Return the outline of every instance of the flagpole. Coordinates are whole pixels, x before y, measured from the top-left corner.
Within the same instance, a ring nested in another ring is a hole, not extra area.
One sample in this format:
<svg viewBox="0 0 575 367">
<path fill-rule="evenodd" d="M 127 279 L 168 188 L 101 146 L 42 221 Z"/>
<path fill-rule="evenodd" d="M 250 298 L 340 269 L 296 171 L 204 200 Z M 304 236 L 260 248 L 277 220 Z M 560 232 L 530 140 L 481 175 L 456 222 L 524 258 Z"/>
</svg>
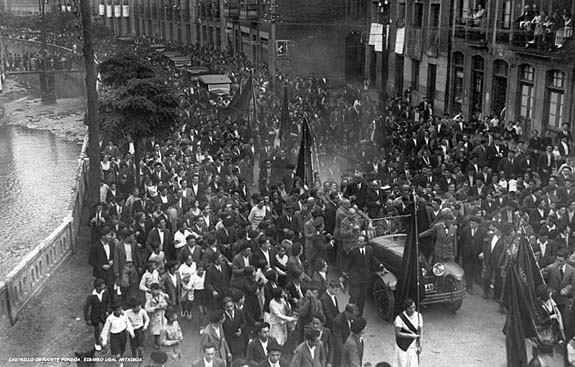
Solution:
<svg viewBox="0 0 575 367">
<path fill-rule="evenodd" d="M 417 198 L 416 193 L 414 188 L 413 192 L 414 210 L 414 228 L 416 261 L 417 266 L 416 271 L 416 282 L 417 286 L 416 293 L 416 308 L 418 315 L 418 332 L 420 332 L 419 327 L 420 329 L 421 325 L 419 325 L 420 299 L 420 280 L 421 270 L 419 262 L 419 244 L 418 221 L 418 213 Z M 420 356 L 420 348 L 421 338 L 417 338 L 418 354 L 417 352 L 418 359 L 418 363 Z"/>
<path fill-rule="evenodd" d="M 259 125 L 258 114 L 257 110 L 256 95 L 254 85 L 254 81 L 253 68 L 251 71 L 252 86 L 251 84 L 252 94 L 252 100 L 253 104 L 254 114 L 255 123 Z M 253 124 L 250 125 L 250 130 L 254 129 Z M 251 137 L 252 132 L 253 131 L 250 131 L 250 135 Z"/>
</svg>

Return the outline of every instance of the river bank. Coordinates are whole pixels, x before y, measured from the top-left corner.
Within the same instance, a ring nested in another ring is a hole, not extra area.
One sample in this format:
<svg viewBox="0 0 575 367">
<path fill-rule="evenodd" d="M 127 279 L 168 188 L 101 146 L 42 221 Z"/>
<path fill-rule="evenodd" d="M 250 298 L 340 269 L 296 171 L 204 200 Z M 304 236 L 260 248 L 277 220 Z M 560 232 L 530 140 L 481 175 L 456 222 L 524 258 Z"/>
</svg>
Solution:
<svg viewBox="0 0 575 367">
<path fill-rule="evenodd" d="M 4 88 L 4 93 L 0 95 L 0 125 L 16 125 L 38 130 L 47 130 L 61 138 L 81 144 L 87 132 L 87 127 L 84 123 L 84 116 L 86 109 L 86 99 L 83 97 L 64 99 L 59 99 L 55 105 L 43 105 L 40 97 L 37 92 L 26 86 L 18 83 L 11 79 L 7 79 Z"/>
</svg>

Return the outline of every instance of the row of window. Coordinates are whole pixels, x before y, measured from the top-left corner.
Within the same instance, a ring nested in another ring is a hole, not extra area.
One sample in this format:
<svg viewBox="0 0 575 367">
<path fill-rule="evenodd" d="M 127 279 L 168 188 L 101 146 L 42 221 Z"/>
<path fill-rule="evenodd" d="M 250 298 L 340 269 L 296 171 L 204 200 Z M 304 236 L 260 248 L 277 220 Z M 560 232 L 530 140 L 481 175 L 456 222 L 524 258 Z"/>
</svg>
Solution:
<svg viewBox="0 0 575 367">
<path fill-rule="evenodd" d="M 564 120 L 566 74 L 559 70 L 551 70 L 546 72 L 544 107 L 544 123 L 553 127 L 560 127 Z M 536 70 L 532 65 L 524 64 L 518 66 L 518 92 L 519 102 L 517 112 L 520 120 L 530 122 L 533 116 L 536 86 Z M 493 90 L 491 110 L 498 115 L 505 108 L 508 72 L 508 64 L 503 60 L 495 60 L 493 67 Z M 482 56 L 472 56 L 471 93 L 472 112 L 483 112 L 485 60 Z M 464 57 L 462 53 L 456 52 L 453 56 L 453 103 L 455 108 L 461 108 L 463 103 L 464 89 Z"/>
<path fill-rule="evenodd" d="M 397 10 L 397 19 L 405 19 L 412 27 L 420 29 L 424 27 L 424 19 L 428 20 L 428 28 L 440 28 L 440 21 L 441 9 L 440 4 L 434 4 L 436 3 L 429 4 L 429 12 L 428 17 L 424 16 L 424 6 L 423 2 L 413 2 L 413 6 L 410 6 L 409 13 L 405 3 L 399 3 Z"/>
</svg>

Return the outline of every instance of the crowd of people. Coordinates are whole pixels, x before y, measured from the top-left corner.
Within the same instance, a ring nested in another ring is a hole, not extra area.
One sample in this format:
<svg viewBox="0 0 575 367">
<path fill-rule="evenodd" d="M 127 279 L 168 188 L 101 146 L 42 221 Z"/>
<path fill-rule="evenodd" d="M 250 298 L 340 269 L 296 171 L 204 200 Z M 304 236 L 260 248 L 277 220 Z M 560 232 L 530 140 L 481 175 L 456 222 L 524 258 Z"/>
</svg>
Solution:
<svg viewBox="0 0 575 367">
<path fill-rule="evenodd" d="M 526 235 L 541 268 L 548 277 L 548 288 L 538 290 L 543 304 L 556 305 L 565 322 L 568 339 L 572 334 L 570 318 L 575 275 L 573 269 L 575 195 L 573 188 L 572 134 L 567 123 L 553 139 L 551 131 L 524 133 L 518 123 L 499 121 L 497 117 L 467 119 L 463 116 L 436 115 L 432 102 L 425 99 L 417 105 L 408 92 L 379 106 L 353 87 L 330 89 L 325 77 L 275 75 L 272 83 L 264 65 L 252 66 L 246 58 L 210 47 L 167 45 L 189 55 L 195 64 L 210 65 L 215 72 L 225 73 L 238 85 L 252 75 L 256 86 L 258 120 L 250 131 L 245 121 L 219 120 L 216 110 L 230 100 L 202 100 L 198 84 L 181 82 L 179 71 L 167 63 L 163 66 L 186 92 L 181 102 L 183 125 L 166 141 L 151 140 L 141 161 L 134 162 L 132 143 L 106 141 L 102 147 L 101 203 L 96 204 L 89 223 L 93 242 L 89 256 L 95 281 L 84 310 L 87 323 L 94 328 L 96 350 L 109 345 L 113 356 L 122 356 L 129 340 L 133 356 L 143 357 L 146 337 L 153 340 L 152 348 L 182 359 L 183 327 L 202 328 L 200 352 L 207 365 L 254 365 L 277 366 L 282 356 L 291 358 L 292 366 L 361 366 L 362 336 L 367 323 L 362 316 L 366 295 L 365 275 L 380 268 L 367 243 L 382 222 L 391 233 L 408 227 L 402 216 L 410 214 L 415 199 L 427 213 L 421 236 L 422 262 L 453 261 L 463 265 L 469 294 L 479 286 L 485 298 L 492 298 L 504 308 L 502 288 L 506 263 L 512 261 L 518 233 Z M 396 317 L 397 366 L 415 366 L 420 348 L 422 318 L 407 299 L 404 312 Z M 314 133 L 317 161 L 315 182 L 304 183 L 294 175 L 301 120 L 307 119 Z M 282 108 L 283 86 L 288 90 L 289 120 L 294 123 L 280 149 L 276 142 Z M 35 55 L 21 56 L 3 64 L 6 70 L 27 69 Z M 342 308 L 338 303 L 338 296 L 347 286 L 351 301 Z M 118 48 L 110 45 L 100 49 L 102 59 Z M 2 29 L 4 36 L 32 39 L 24 36 Z M 136 47 L 147 48 L 150 40 L 139 40 Z M 138 170 L 142 184 L 135 185 Z"/>
<path fill-rule="evenodd" d="M 37 71 L 42 70 L 44 59 L 49 70 L 63 70 L 82 69 L 84 66 L 81 50 L 81 43 L 75 35 L 69 32 L 54 32 L 48 31 L 46 34 L 46 42 L 50 45 L 45 52 L 35 51 L 9 52 L 8 46 L 0 52 L 2 59 L 0 63 L 0 69 L 5 72 L 24 71 Z M 0 37 L 40 42 L 41 39 L 39 31 L 26 28 L 15 28 L 7 26 L 0 26 Z M 51 45 L 58 45 L 70 49 L 71 51 L 60 50 Z"/>
</svg>

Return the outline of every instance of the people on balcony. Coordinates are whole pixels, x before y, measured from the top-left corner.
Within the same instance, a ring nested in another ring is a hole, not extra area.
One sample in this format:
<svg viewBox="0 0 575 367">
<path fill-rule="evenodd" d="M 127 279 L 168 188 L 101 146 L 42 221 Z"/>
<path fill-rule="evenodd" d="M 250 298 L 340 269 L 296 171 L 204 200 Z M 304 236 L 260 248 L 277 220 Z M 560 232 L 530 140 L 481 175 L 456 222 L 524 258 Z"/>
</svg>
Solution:
<svg viewBox="0 0 575 367">
<path fill-rule="evenodd" d="M 486 35 L 487 27 L 487 22 L 486 11 L 481 4 L 478 4 L 476 8 L 471 12 L 471 16 L 466 19 L 468 27 L 474 27 L 479 29 L 479 39 L 484 40 Z M 470 35 L 475 38 L 475 34 Z"/>
<path fill-rule="evenodd" d="M 549 52 L 557 48 L 562 48 L 567 39 L 572 38 L 573 32 L 573 20 L 571 15 L 567 10 L 563 10 L 561 16 L 559 11 L 555 10 L 551 16 L 547 16 L 546 12 L 542 11 L 538 12 L 536 7 L 527 5 L 522 15 L 516 19 L 516 23 L 519 29 L 523 31 L 524 35 L 516 35 L 516 39 L 520 42 L 525 42 L 525 48 L 535 48 Z"/>
</svg>

